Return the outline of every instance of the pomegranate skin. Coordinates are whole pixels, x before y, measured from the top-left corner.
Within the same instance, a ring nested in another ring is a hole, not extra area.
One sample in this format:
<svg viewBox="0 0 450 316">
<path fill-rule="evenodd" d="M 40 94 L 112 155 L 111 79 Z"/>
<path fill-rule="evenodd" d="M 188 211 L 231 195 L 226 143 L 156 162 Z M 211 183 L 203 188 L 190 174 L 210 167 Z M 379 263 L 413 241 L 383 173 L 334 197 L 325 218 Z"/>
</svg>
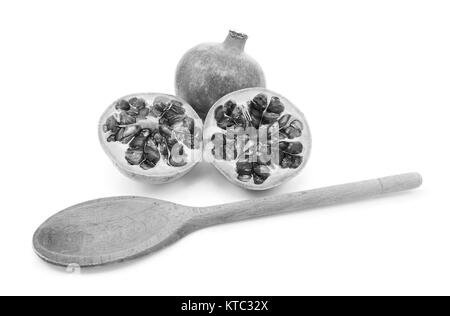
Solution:
<svg viewBox="0 0 450 316">
<path fill-rule="evenodd" d="M 189 103 L 196 111 L 200 117 L 204 120 L 209 110 L 216 101 L 225 95 L 241 89 L 255 87 L 265 87 L 266 83 L 264 74 L 259 64 L 252 58 L 244 52 L 247 35 L 231 31 L 223 43 L 206 43 L 196 46 L 188 51 L 181 59 L 176 69 L 175 84 L 176 95 Z"/>
</svg>

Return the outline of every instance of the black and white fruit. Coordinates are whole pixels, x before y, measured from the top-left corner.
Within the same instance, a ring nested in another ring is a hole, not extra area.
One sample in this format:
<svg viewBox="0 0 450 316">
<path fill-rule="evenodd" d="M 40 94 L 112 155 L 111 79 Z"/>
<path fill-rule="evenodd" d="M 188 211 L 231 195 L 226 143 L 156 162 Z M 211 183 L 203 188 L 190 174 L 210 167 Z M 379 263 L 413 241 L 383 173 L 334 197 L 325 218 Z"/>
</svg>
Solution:
<svg viewBox="0 0 450 316">
<path fill-rule="evenodd" d="M 297 175 L 305 165 L 309 157 L 311 148 L 311 137 L 309 128 L 304 116 L 297 107 L 281 95 L 263 88 L 250 88 L 231 93 L 218 100 L 210 110 L 204 123 L 203 137 L 204 141 L 204 159 L 210 162 L 231 182 L 247 189 L 260 190 L 272 188 Z"/>
<path fill-rule="evenodd" d="M 104 150 L 121 172 L 130 177 L 141 180 L 145 180 L 151 183 L 163 183 L 173 181 L 187 173 L 201 160 L 202 146 L 202 121 L 189 104 L 174 96 L 163 94 L 147 93 L 130 95 L 121 98 L 108 107 L 102 116 L 99 123 L 99 138 Z"/>
<path fill-rule="evenodd" d="M 206 43 L 196 46 L 188 51 L 181 59 L 177 67 L 175 83 L 176 95 L 187 101 L 197 112 L 202 119 L 204 119 L 212 105 L 221 97 L 231 92 L 245 88 L 256 87 L 265 87 L 265 78 L 262 69 L 256 61 L 244 52 L 244 48 L 247 38 L 245 34 L 230 31 L 227 37 L 223 43 Z"/>
</svg>

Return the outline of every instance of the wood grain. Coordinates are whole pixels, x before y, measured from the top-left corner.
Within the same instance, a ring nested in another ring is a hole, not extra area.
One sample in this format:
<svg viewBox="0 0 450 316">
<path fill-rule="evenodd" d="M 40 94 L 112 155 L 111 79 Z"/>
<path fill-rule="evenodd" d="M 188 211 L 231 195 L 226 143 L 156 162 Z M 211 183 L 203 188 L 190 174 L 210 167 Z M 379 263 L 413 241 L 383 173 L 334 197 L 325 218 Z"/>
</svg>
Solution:
<svg viewBox="0 0 450 316">
<path fill-rule="evenodd" d="M 417 188 L 422 184 L 422 178 L 417 172 L 392 176 L 305 191 L 201 208 L 181 205 L 151 198 L 127 196 L 98 199 L 75 205 L 64 210 L 51 217 L 38 228 L 33 237 L 33 246 L 36 253 L 43 259 L 53 264 L 65 266 L 76 265 L 87 267 L 107 264 L 127 260 L 153 252 L 169 245 L 189 233 L 208 226 L 318 207 L 359 200 L 384 194 Z"/>
</svg>

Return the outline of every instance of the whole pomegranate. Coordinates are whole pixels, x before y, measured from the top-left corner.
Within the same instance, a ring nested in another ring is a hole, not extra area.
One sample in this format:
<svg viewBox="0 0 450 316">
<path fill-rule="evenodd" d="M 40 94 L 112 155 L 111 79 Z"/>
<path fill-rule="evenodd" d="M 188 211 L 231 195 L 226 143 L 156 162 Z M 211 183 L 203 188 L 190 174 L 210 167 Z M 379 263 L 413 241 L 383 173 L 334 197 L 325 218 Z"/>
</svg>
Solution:
<svg viewBox="0 0 450 316">
<path fill-rule="evenodd" d="M 310 154 L 311 144 L 311 137 L 308 125 L 304 116 L 293 104 L 281 95 L 263 88 L 250 88 L 230 93 L 217 101 L 210 110 L 205 120 L 203 136 L 204 144 L 204 159 L 210 162 L 231 182 L 247 189 L 258 190 L 268 189 L 276 186 L 299 173 L 306 163 Z"/>
<path fill-rule="evenodd" d="M 200 117 L 204 120 L 212 105 L 221 97 L 231 92 L 245 88 L 256 87 L 265 87 L 265 78 L 262 70 L 257 62 L 244 52 L 244 47 L 248 36 L 231 30 L 223 43 L 206 43 L 198 45 L 191 49 L 183 56 L 178 65 L 176 71 L 175 87 L 176 95 L 187 101 L 197 112 Z"/>
<path fill-rule="evenodd" d="M 174 96 L 163 94 L 148 93 L 130 95 L 120 98 L 108 107 L 100 119 L 99 126 L 99 138 L 104 150 L 121 172 L 130 177 L 140 180 L 145 180 L 151 183 L 163 183 L 172 181 L 182 176 L 192 169 L 201 160 L 202 140 L 202 121 L 188 103 Z"/>
</svg>

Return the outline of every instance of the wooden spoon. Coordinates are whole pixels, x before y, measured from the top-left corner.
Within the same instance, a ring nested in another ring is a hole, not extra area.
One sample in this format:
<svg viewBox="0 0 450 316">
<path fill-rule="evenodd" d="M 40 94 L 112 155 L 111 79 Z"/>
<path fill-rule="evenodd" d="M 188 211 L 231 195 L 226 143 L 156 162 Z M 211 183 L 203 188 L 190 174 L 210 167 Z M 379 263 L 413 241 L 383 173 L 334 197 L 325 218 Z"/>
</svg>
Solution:
<svg viewBox="0 0 450 316">
<path fill-rule="evenodd" d="M 422 184 L 422 177 L 417 173 L 408 173 L 376 179 L 333 186 L 306 191 L 262 198 L 208 207 L 190 207 L 151 198 L 129 196 L 98 199 L 72 206 L 56 214 L 41 225 L 35 233 L 33 239 L 34 250 L 42 259 L 53 264 L 64 266 L 75 265 L 82 267 L 102 265 L 127 260 L 153 252 L 169 245 L 191 232 L 208 226 L 317 207 L 352 201 L 384 194 L 416 188 Z"/>
</svg>

